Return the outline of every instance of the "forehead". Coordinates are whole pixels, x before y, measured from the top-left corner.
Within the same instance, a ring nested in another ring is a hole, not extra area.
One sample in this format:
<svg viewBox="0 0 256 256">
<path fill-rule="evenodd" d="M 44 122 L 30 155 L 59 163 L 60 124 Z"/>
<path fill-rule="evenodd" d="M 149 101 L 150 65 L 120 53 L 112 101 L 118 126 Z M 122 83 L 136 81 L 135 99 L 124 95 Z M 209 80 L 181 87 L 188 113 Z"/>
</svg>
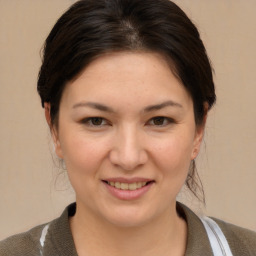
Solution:
<svg viewBox="0 0 256 256">
<path fill-rule="evenodd" d="M 152 100 L 153 103 L 167 100 L 171 100 L 189 105 L 192 99 L 178 78 L 173 74 L 169 64 L 160 54 L 149 53 L 120 52 L 107 54 L 97 58 L 84 69 L 76 79 L 67 84 L 63 93 L 62 100 L 70 104 L 81 101 L 90 100 L 104 102 L 111 104 L 119 103 L 122 104 L 134 104 L 138 105 L 143 104 L 149 104 Z"/>
</svg>

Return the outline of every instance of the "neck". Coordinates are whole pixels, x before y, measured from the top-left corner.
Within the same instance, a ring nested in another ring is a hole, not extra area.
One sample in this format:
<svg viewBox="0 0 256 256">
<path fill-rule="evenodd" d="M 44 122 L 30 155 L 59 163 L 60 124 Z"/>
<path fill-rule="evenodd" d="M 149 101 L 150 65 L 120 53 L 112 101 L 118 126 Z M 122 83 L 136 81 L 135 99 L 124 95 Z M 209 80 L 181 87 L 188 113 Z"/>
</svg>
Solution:
<svg viewBox="0 0 256 256">
<path fill-rule="evenodd" d="M 175 204 L 159 217 L 149 222 L 137 227 L 122 227 L 116 226 L 111 223 L 101 220 L 94 215 L 84 210 L 78 203 L 76 214 L 70 220 L 71 229 L 77 251 L 79 256 L 88 255 L 96 255 L 115 256 L 120 255 L 125 256 L 142 255 L 144 256 L 159 255 L 163 256 L 168 255 L 175 255 L 180 256 L 185 254 L 187 231 L 187 227 L 185 221 L 178 216 Z"/>
</svg>

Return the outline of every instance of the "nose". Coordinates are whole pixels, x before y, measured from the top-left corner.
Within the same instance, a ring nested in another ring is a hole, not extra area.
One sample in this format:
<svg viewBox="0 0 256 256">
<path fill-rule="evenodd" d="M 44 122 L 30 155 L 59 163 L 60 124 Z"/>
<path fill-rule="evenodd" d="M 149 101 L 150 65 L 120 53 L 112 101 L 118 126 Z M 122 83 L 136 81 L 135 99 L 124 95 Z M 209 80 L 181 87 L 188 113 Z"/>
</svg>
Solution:
<svg viewBox="0 0 256 256">
<path fill-rule="evenodd" d="M 139 131 L 135 128 L 129 127 L 124 128 L 126 129 L 122 129 L 115 135 L 114 141 L 115 141 L 110 153 L 110 159 L 111 163 L 120 167 L 124 170 L 129 171 L 133 170 L 140 166 L 141 166 L 147 162 L 148 158 L 147 152 L 143 145 L 142 138 Z"/>
</svg>

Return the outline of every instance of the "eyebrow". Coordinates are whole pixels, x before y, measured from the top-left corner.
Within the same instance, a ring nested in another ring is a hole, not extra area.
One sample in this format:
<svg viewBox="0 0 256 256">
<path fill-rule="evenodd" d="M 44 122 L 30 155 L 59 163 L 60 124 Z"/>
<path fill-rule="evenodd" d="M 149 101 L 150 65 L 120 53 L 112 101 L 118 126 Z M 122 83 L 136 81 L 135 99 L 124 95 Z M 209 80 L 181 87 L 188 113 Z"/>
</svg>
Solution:
<svg viewBox="0 0 256 256">
<path fill-rule="evenodd" d="M 80 102 L 72 106 L 73 109 L 81 107 L 88 107 L 96 109 L 101 111 L 113 113 L 115 112 L 113 109 L 105 105 L 99 103 L 93 102 Z M 143 111 L 144 112 L 149 112 L 159 110 L 169 106 L 182 108 L 184 107 L 180 104 L 171 100 L 170 100 L 159 104 L 147 106 Z"/>
<path fill-rule="evenodd" d="M 99 103 L 91 102 L 82 102 L 75 104 L 72 108 L 74 109 L 80 107 L 90 107 L 101 111 L 113 113 L 114 111 L 113 109 L 109 107 Z"/>
<path fill-rule="evenodd" d="M 180 104 L 171 100 L 167 101 L 166 101 L 160 104 L 155 105 L 151 105 L 145 108 L 144 111 L 144 112 L 148 112 L 162 109 L 169 106 L 173 107 L 177 107 L 182 108 L 184 107 Z"/>
</svg>

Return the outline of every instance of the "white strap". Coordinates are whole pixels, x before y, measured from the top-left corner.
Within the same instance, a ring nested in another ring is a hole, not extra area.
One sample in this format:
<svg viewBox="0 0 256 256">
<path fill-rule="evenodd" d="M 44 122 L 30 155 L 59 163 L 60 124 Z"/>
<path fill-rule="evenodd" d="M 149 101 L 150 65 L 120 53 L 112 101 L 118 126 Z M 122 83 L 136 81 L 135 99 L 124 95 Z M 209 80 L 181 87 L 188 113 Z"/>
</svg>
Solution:
<svg viewBox="0 0 256 256">
<path fill-rule="evenodd" d="M 40 239 L 40 244 L 41 246 L 40 251 L 40 255 L 43 256 L 43 250 L 45 242 L 46 236 L 48 232 L 49 224 L 45 225 L 42 231 Z"/>
<path fill-rule="evenodd" d="M 233 255 L 231 251 L 228 243 L 222 231 L 216 222 L 208 217 L 204 216 L 206 217 L 200 217 L 201 220 L 204 225 L 213 251 L 213 255 L 216 256 L 231 256 Z"/>
</svg>

